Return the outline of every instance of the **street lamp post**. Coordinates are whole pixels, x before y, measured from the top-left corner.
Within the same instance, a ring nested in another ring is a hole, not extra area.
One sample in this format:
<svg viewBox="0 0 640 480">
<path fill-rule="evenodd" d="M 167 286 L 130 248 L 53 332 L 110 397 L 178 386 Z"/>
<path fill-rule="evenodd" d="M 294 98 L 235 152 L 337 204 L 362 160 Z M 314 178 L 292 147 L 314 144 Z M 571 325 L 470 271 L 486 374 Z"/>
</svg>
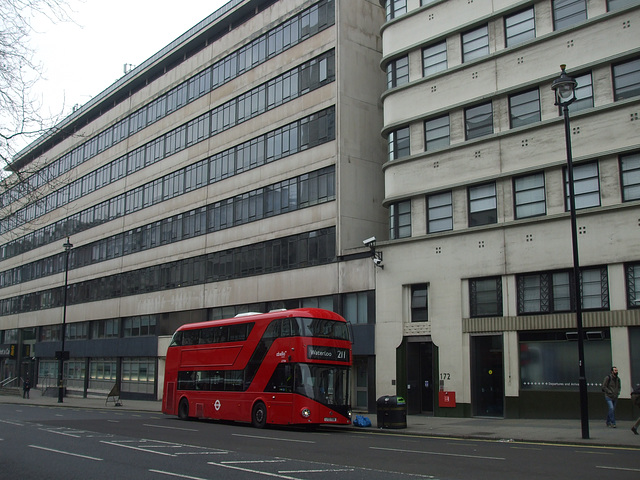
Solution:
<svg viewBox="0 0 640 480">
<path fill-rule="evenodd" d="M 573 273 L 575 297 L 577 330 L 579 374 L 580 410 L 581 416 L 582 438 L 589 439 L 587 384 L 585 371 L 583 323 L 582 314 L 582 298 L 580 284 L 580 274 L 578 250 L 577 224 L 576 217 L 573 166 L 571 146 L 569 111 L 568 106 L 576 100 L 575 91 L 577 82 L 565 73 L 566 65 L 561 65 L 561 75 L 553 81 L 551 87 L 555 93 L 555 104 L 562 109 L 564 118 L 569 196 L 569 203 L 571 222 L 571 227 L 573 262 Z"/>
<path fill-rule="evenodd" d="M 70 251 L 73 246 L 67 237 L 67 241 L 63 245 L 65 252 L 65 278 L 63 298 L 63 317 L 61 333 L 61 350 L 58 354 L 58 403 L 63 403 L 64 392 L 63 369 L 64 361 L 67 357 L 65 349 L 66 323 L 67 298 L 68 282 L 69 256 Z"/>
</svg>

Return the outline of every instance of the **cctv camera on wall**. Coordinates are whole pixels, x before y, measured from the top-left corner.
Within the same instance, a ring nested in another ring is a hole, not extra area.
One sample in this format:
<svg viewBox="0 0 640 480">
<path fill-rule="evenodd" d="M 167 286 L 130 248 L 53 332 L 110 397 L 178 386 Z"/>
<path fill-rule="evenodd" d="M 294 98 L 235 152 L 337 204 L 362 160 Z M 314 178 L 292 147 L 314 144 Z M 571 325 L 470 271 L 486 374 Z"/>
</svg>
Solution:
<svg viewBox="0 0 640 480">
<path fill-rule="evenodd" d="M 370 247 L 376 243 L 376 237 L 374 236 L 363 240 L 363 244 L 368 247 Z"/>
</svg>

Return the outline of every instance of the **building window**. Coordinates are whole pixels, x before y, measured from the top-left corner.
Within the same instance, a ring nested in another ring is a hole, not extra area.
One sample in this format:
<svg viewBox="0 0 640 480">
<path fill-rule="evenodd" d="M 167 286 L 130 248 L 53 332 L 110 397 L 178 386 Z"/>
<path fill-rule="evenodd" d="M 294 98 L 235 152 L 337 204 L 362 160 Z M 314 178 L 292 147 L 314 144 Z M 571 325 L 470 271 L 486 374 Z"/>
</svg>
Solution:
<svg viewBox="0 0 640 480">
<path fill-rule="evenodd" d="M 426 322 L 429 320 L 428 315 L 428 308 L 427 295 L 428 291 L 427 284 L 411 285 L 411 322 Z"/>
<path fill-rule="evenodd" d="M 450 145 L 450 125 L 449 114 L 448 115 L 425 121 L 425 147 L 426 151 L 431 151 L 446 147 Z"/>
<path fill-rule="evenodd" d="M 391 88 L 403 85 L 409 83 L 409 66 L 408 57 L 406 56 L 390 62 L 387 66 L 387 88 Z"/>
<path fill-rule="evenodd" d="M 515 214 L 515 219 L 544 215 L 546 212 L 545 189 L 545 184 L 544 173 L 540 172 L 535 174 L 514 178 L 514 192 Z"/>
<path fill-rule="evenodd" d="M 501 277 L 487 277 L 489 278 L 473 279 L 469 280 L 470 298 L 470 313 L 471 317 L 481 317 L 502 316 L 503 312 L 502 301 L 502 284 Z"/>
<path fill-rule="evenodd" d="M 509 101 L 510 117 L 511 129 L 540 121 L 540 105 L 539 92 L 538 88 L 533 90 L 510 96 Z"/>
<path fill-rule="evenodd" d="M 391 20 L 407 12 L 407 0 L 386 0 L 386 17 L 387 21 Z"/>
<path fill-rule="evenodd" d="M 640 153 L 638 152 L 632 154 L 626 155 L 620 157 L 620 165 L 622 184 L 622 195 L 623 201 L 630 201 L 640 199 Z"/>
<path fill-rule="evenodd" d="M 373 309 L 373 297 L 370 292 L 358 292 L 356 293 L 352 293 L 344 294 L 343 299 L 343 314 L 346 320 L 354 324 L 368 324 L 370 319 L 374 320 Z"/>
<path fill-rule="evenodd" d="M 573 166 L 575 203 L 576 210 L 584 208 L 600 206 L 599 181 L 598 166 L 597 162 L 583 164 Z M 564 169 L 565 179 L 566 212 L 570 210 L 569 194 L 568 175 L 567 168 Z"/>
<path fill-rule="evenodd" d="M 447 53 L 446 40 L 437 44 L 427 47 L 422 50 L 423 62 L 423 76 L 427 76 L 444 70 L 447 68 Z"/>
<path fill-rule="evenodd" d="M 628 6 L 637 5 L 637 0 L 607 0 L 607 11 L 613 11 L 622 9 L 628 7 Z"/>
<path fill-rule="evenodd" d="M 489 43 L 488 26 L 484 24 L 484 26 L 462 34 L 463 63 L 485 56 L 489 54 Z"/>
<path fill-rule="evenodd" d="M 468 188 L 469 200 L 469 226 L 471 227 L 496 223 L 497 221 L 497 200 L 495 183 L 491 183 L 476 186 Z"/>
<path fill-rule="evenodd" d="M 576 100 L 569 105 L 570 112 L 574 112 L 593 107 L 594 103 L 592 77 L 591 72 L 574 77 L 577 83 L 575 91 Z"/>
<path fill-rule="evenodd" d="M 404 201 L 402 202 L 395 203 L 390 206 L 390 239 L 406 238 L 411 236 L 411 201 Z"/>
<path fill-rule="evenodd" d="M 535 38 L 535 25 L 534 10 L 533 7 L 509 16 L 505 17 L 505 27 L 506 43 L 507 47 L 513 46 L 534 38 Z"/>
<path fill-rule="evenodd" d="M 581 22 L 587 20 L 587 13 L 586 0 L 553 0 L 552 5 L 553 10 L 554 30 L 559 30 Z"/>
<path fill-rule="evenodd" d="M 636 308 L 640 307 L 640 262 L 625 265 L 626 271 L 627 295 L 627 302 L 628 308 Z"/>
<path fill-rule="evenodd" d="M 582 296 L 582 308 L 586 310 L 601 310 L 609 308 L 608 281 L 607 267 L 597 268 L 581 269 L 580 273 L 581 279 L 580 283 Z"/>
<path fill-rule="evenodd" d="M 640 59 L 636 59 L 631 61 L 612 66 L 613 68 L 614 98 L 616 101 L 640 95 Z"/>
<path fill-rule="evenodd" d="M 518 314 L 567 312 L 573 310 L 572 282 L 570 272 L 566 271 L 562 272 L 549 272 L 521 275 L 517 276 L 518 306 Z"/>
<path fill-rule="evenodd" d="M 444 231 L 448 231 L 453 229 L 453 218 L 452 195 L 451 191 L 431 195 L 427 197 L 427 225 L 428 233 L 434 233 Z"/>
<path fill-rule="evenodd" d="M 390 133 L 388 137 L 388 157 L 390 161 L 410 155 L 410 130 L 408 126 L 407 127 L 401 128 Z"/>
<path fill-rule="evenodd" d="M 123 337 L 152 336 L 156 334 L 156 317 L 153 315 L 145 315 L 133 317 L 123 319 Z"/>
<path fill-rule="evenodd" d="M 491 102 L 490 102 L 465 109 L 465 138 L 468 140 L 491 134 L 493 133 L 493 123 L 492 106 Z"/>
</svg>

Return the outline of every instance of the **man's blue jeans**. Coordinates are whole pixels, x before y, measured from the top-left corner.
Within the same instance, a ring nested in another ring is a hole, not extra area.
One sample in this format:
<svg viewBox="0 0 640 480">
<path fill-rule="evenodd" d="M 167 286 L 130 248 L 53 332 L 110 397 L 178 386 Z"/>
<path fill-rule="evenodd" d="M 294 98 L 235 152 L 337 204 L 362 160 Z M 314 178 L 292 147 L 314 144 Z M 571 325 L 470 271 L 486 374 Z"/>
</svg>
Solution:
<svg viewBox="0 0 640 480">
<path fill-rule="evenodd" d="M 608 412 L 606 420 L 606 424 L 609 425 L 616 425 L 615 416 L 615 409 L 617 401 L 605 395 L 605 399 L 607 403 L 608 407 Z"/>
</svg>

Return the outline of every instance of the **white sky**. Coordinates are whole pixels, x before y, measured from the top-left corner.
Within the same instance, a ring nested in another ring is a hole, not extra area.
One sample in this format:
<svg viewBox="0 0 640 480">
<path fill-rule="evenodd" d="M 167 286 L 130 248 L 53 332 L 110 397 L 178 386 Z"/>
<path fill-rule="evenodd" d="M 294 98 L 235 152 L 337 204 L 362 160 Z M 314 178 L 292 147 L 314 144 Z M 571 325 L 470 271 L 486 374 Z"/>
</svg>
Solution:
<svg viewBox="0 0 640 480">
<path fill-rule="evenodd" d="M 33 25 L 39 33 L 32 35 L 31 44 L 35 52 L 35 63 L 42 65 L 44 79 L 39 81 L 34 92 L 43 103 L 43 116 L 70 113 L 75 104 L 82 105 L 98 94 L 123 75 L 123 64 L 139 65 L 227 2 L 222 0 L 67 0 L 72 9 L 71 16 L 74 23 L 69 22 L 53 24 L 45 19 L 35 19 Z"/>
</svg>

